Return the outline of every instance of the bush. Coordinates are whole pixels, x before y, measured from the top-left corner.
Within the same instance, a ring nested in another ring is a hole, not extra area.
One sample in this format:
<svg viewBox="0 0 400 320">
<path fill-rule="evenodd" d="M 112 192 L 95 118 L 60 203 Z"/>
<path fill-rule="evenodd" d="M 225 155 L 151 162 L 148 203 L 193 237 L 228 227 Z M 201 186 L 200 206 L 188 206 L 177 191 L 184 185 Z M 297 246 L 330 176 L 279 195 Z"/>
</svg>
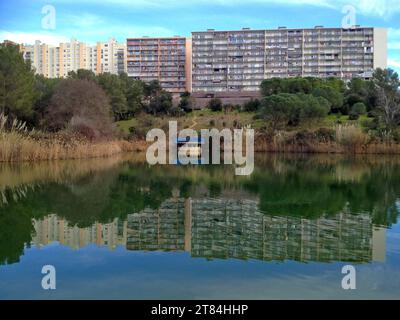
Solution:
<svg viewBox="0 0 400 320">
<path fill-rule="evenodd" d="M 360 102 L 354 104 L 351 109 L 351 113 L 357 114 L 358 115 L 362 115 L 366 114 L 367 110 L 367 109 L 364 103 Z"/>
<path fill-rule="evenodd" d="M 355 153 L 358 149 L 362 148 L 368 141 L 368 136 L 363 132 L 361 128 L 353 125 L 346 125 L 348 126 L 341 125 L 336 126 L 336 141 L 340 144 L 346 149 Z"/>
<path fill-rule="evenodd" d="M 308 144 L 312 143 L 315 137 L 313 133 L 306 130 L 302 130 L 302 131 L 297 132 L 294 138 L 296 144 L 303 146 L 310 145 Z"/>
<path fill-rule="evenodd" d="M 286 125 L 297 125 L 301 120 L 321 118 L 328 114 L 330 107 L 330 103 L 325 99 L 321 97 L 315 97 L 311 95 L 303 94 L 292 94 L 282 93 L 284 94 L 273 95 L 264 98 L 261 103 L 260 116 L 265 119 L 270 121 L 275 128 Z"/>
<path fill-rule="evenodd" d="M 223 107 L 222 101 L 218 98 L 213 98 L 208 102 L 207 107 L 208 108 L 213 111 L 215 112 L 218 111 L 222 111 L 222 107 Z"/>
<path fill-rule="evenodd" d="M 246 102 L 243 106 L 243 111 L 248 112 L 255 112 L 259 110 L 261 104 L 259 100 L 257 99 L 251 99 L 250 101 Z"/>
<path fill-rule="evenodd" d="M 329 142 L 334 141 L 335 137 L 335 132 L 333 129 L 323 128 L 319 128 L 315 133 L 317 140 L 321 142 Z"/>
<path fill-rule="evenodd" d="M 61 82 L 55 91 L 46 110 L 45 116 L 47 128 L 53 131 L 57 131 L 65 129 L 69 129 L 84 135 L 90 139 L 97 139 L 111 136 L 113 132 L 111 113 L 111 109 L 108 98 L 102 88 L 92 81 L 86 80 L 67 79 Z"/>
<path fill-rule="evenodd" d="M 351 112 L 349 114 L 349 120 L 357 120 L 359 119 L 359 115 L 355 113 Z"/>
</svg>

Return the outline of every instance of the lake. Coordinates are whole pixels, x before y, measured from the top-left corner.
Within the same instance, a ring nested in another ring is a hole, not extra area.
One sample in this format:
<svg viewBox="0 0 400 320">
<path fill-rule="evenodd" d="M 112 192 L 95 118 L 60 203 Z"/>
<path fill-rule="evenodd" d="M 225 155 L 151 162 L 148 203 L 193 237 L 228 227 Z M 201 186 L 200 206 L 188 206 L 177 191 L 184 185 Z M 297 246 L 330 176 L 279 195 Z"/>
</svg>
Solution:
<svg viewBox="0 0 400 320">
<path fill-rule="evenodd" d="M 149 166 L 141 154 L 114 158 L 0 165 L 0 299 L 283 299 L 327 299 L 400 298 L 400 157 L 366 156 L 348 157 L 333 155 L 258 155 L 252 176 L 235 176 L 233 166 L 215 165 L 184 166 L 174 165 Z M 43 290 L 41 283 L 44 276 L 41 272 L 45 264 L 56 267 L 56 290 Z M 342 289 L 342 268 L 347 265 L 354 266 L 356 273 L 356 290 Z"/>
</svg>

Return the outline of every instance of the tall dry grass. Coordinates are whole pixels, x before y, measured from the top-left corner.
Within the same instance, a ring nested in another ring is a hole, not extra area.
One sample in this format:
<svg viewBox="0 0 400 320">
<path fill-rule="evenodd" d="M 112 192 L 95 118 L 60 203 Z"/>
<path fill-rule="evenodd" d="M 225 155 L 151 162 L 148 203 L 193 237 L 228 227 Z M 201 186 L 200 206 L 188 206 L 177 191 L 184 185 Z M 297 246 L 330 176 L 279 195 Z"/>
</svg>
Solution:
<svg viewBox="0 0 400 320">
<path fill-rule="evenodd" d="M 368 135 L 362 131 L 360 127 L 353 125 L 337 125 L 335 131 L 336 142 L 340 144 L 345 150 L 351 153 L 360 153 L 364 149 L 365 149 L 370 139 Z"/>
<path fill-rule="evenodd" d="M 136 148 L 126 141 L 107 141 L 91 142 L 81 137 L 70 134 L 47 134 L 33 130 L 29 130 L 23 121 L 14 120 L 10 126 L 7 126 L 8 118 L 4 114 L 0 114 L 0 162 L 32 161 L 45 160 L 78 159 L 97 157 L 105 157 L 115 155 L 125 151 L 132 151 Z"/>
<path fill-rule="evenodd" d="M 334 129 L 320 129 L 316 131 L 280 131 L 272 133 L 270 132 L 256 132 L 255 141 L 255 152 L 298 153 L 331 153 L 354 154 L 400 154 L 400 144 L 388 139 L 383 140 L 366 133 L 359 127 L 352 125 L 339 125 Z"/>
</svg>

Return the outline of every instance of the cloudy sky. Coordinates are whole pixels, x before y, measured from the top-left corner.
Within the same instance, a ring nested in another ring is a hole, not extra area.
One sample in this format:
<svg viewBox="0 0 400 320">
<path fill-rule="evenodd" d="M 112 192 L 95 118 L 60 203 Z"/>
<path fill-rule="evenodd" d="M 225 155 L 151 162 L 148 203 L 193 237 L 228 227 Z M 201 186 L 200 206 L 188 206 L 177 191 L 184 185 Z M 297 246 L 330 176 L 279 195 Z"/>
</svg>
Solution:
<svg viewBox="0 0 400 320">
<path fill-rule="evenodd" d="M 91 43 L 107 40 L 111 36 L 122 42 L 128 37 L 143 36 L 171 36 L 176 35 L 189 36 L 192 31 L 199 31 L 211 28 L 219 30 L 249 27 L 253 29 L 274 28 L 281 26 L 299 28 L 320 25 L 327 27 L 340 27 L 344 16 L 343 6 L 352 5 L 356 11 L 356 24 L 364 26 L 385 27 L 389 29 L 389 66 L 400 72 L 400 0 L 105 0 L 101 1 L 95 0 L 1 0 L 0 5 L 0 40 L 8 39 L 24 43 L 31 43 L 36 39 L 53 44 L 73 38 Z M 42 23 L 47 14 L 43 9 L 47 4 L 55 8 L 55 29 L 48 29 L 49 24 Z"/>
</svg>

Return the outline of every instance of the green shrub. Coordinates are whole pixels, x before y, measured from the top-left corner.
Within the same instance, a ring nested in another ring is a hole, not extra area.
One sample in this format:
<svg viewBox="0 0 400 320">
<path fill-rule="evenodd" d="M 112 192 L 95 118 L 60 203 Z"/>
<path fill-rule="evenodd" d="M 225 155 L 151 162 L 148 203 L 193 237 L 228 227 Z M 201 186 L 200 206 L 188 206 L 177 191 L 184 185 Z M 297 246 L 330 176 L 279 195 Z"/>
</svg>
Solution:
<svg viewBox="0 0 400 320">
<path fill-rule="evenodd" d="M 222 107 L 223 107 L 222 101 L 218 98 L 213 98 L 208 102 L 207 107 L 208 108 L 213 111 L 215 112 L 218 111 L 222 111 Z"/>
<path fill-rule="evenodd" d="M 255 112 L 259 110 L 261 104 L 259 100 L 257 99 L 251 99 L 250 101 L 246 102 L 243 106 L 243 111 L 250 112 Z"/>
</svg>

